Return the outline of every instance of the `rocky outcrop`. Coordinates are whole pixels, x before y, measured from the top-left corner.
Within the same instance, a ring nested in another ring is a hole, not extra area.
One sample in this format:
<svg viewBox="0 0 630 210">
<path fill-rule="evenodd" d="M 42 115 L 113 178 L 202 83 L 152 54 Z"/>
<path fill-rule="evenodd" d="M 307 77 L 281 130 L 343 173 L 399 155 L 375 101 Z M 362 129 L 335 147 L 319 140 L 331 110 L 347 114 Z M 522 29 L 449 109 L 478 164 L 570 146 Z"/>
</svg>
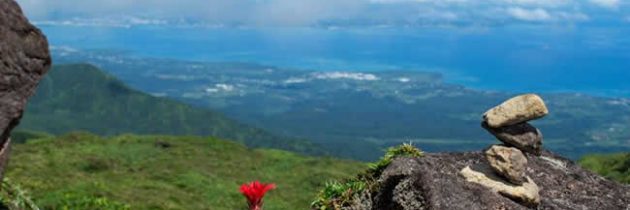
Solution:
<svg viewBox="0 0 630 210">
<path fill-rule="evenodd" d="M 13 0 L 0 0 L 0 133 L 0 146 L 0 177 L 8 158 L 10 141 L 9 138 L 11 130 L 18 124 L 28 99 L 33 93 L 42 76 L 47 72 L 51 64 L 51 59 L 49 53 L 47 40 L 40 30 L 30 24 L 23 14 L 17 3 Z"/>
<path fill-rule="evenodd" d="M 542 133 L 526 121 L 544 117 L 548 112 L 543 100 L 538 96 L 531 93 L 512 98 L 484 113 L 482 126 L 505 145 L 494 145 L 482 152 L 429 154 L 419 158 L 403 158 L 395 160 L 386 168 L 378 179 L 378 191 L 364 193 L 350 209 L 406 210 L 419 209 L 447 209 L 451 210 L 466 209 L 630 209 L 630 187 L 611 181 L 587 171 L 570 161 L 542 149 Z"/>
<path fill-rule="evenodd" d="M 528 160 L 526 174 L 539 188 L 539 204 L 535 207 L 525 205 L 523 201 L 501 194 L 504 189 L 494 190 L 475 182 L 471 182 L 459 172 L 468 167 L 474 171 L 478 171 L 507 187 L 513 187 L 514 193 L 520 193 L 524 194 L 528 191 L 524 187 L 520 189 L 487 172 L 488 168 L 488 163 L 483 152 L 450 153 L 427 154 L 419 158 L 400 158 L 393 161 L 385 170 L 379 179 L 381 187 L 378 191 L 369 193 L 356 200 L 354 206 L 346 209 L 400 210 L 443 209 L 456 210 L 517 209 L 602 209 L 621 210 L 630 209 L 630 187 L 609 180 L 583 169 L 578 165 L 569 160 L 563 158 L 546 151 L 542 151 L 541 156 L 525 153 Z"/>
</svg>

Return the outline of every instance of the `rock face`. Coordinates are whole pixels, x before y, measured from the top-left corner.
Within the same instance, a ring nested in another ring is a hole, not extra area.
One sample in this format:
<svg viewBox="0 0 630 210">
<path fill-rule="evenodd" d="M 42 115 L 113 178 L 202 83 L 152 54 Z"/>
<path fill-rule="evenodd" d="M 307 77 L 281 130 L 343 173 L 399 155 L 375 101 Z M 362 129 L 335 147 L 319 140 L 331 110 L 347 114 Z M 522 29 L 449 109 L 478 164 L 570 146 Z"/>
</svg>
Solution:
<svg viewBox="0 0 630 210">
<path fill-rule="evenodd" d="M 27 21 L 17 3 L 13 0 L 0 0 L 0 133 L 0 140 L 2 147 L 0 150 L 0 179 L 2 176 L 2 170 L 7 161 L 9 152 L 9 138 L 11 130 L 18 124 L 28 99 L 33 93 L 40 79 L 48 70 L 51 64 L 47 41 L 44 35 L 36 28 Z"/>
<path fill-rule="evenodd" d="M 524 95 L 516 96 L 489 110 L 483 116 L 485 122 L 487 122 L 488 126 L 493 128 L 497 128 L 516 124 L 540 118 L 548 114 L 548 110 L 543 100 L 537 94 L 526 94 Z"/>
<path fill-rule="evenodd" d="M 506 144 L 517 148 L 525 152 L 526 152 L 538 155 L 540 154 L 542 148 L 542 144 L 543 136 L 540 130 L 525 122 L 513 125 L 497 128 L 492 128 L 487 125 L 487 123 L 483 122 L 482 126 L 497 138 L 497 139 Z"/>
<path fill-rule="evenodd" d="M 540 204 L 536 207 L 531 207 L 525 202 L 502 194 L 498 191 L 477 183 L 468 181 L 460 172 L 468 166 L 475 171 L 483 171 L 483 166 L 488 167 L 485 156 L 482 152 L 427 154 L 423 157 L 417 158 L 400 158 L 393 161 L 385 170 L 379 180 L 382 186 L 378 191 L 368 194 L 356 200 L 355 205 L 345 209 L 380 210 L 410 210 L 433 209 L 437 210 L 448 209 L 453 210 L 520 209 L 630 209 L 630 187 L 606 179 L 583 169 L 574 163 L 544 150 L 540 157 L 526 153 L 528 160 L 528 169 L 525 174 L 534 182 L 538 184 Z M 497 180 L 507 186 L 511 184 Z"/>
<path fill-rule="evenodd" d="M 485 152 L 486 159 L 488 160 L 489 165 L 496 173 L 505 178 L 510 182 L 514 184 L 519 185 L 529 180 L 525 177 L 525 173 L 527 162 L 526 158 L 520 150 L 514 148 L 501 146 L 497 145 L 493 145 L 487 150 Z"/>
</svg>

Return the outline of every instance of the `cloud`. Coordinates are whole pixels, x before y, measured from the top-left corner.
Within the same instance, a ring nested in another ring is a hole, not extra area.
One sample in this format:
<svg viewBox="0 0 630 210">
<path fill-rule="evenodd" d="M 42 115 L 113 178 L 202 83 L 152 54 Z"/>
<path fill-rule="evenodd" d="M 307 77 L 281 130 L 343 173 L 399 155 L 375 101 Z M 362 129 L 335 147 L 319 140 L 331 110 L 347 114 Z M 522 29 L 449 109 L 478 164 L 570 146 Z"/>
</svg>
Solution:
<svg viewBox="0 0 630 210">
<path fill-rule="evenodd" d="M 620 0 L 588 0 L 592 3 L 598 6 L 606 8 L 614 9 L 618 8 L 619 4 L 620 4 Z"/>
<path fill-rule="evenodd" d="M 531 10 L 524 9 L 519 7 L 513 7 L 508 9 L 507 8 L 507 13 L 516 19 L 526 21 L 547 21 L 552 20 L 552 17 L 546 10 L 539 8 Z"/>
<path fill-rule="evenodd" d="M 527 6 L 549 7 L 557 7 L 569 5 L 573 2 L 570 0 L 504 0 L 505 3 L 514 5 Z"/>
<path fill-rule="evenodd" d="M 160 23 L 189 25 L 193 23 L 203 23 L 203 25 L 274 26 L 305 26 L 332 25 L 336 26 L 395 25 L 415 26 L 438 25 L 477 25 L 520 24 L 524 22 L 546 23 L 547 22 L 572 24 L 577 21 L 586 21 L 603 16 L 618 15 L 620 14 L 596 14 L 597 10 L 590 7 L 623 8 L 624 4 L 617 0 L 473 0 L 176 0 L 119 0 L 97 1 L 75 0 L 18 0 L 30 18 L 41 23 L 54 24 L 68 24 L 75 23 L 79 25 L 96 24 L 118 26 L 142 25 L 142 21 L 132 22 L 133 17 L 139 20 L 153 20 L 158 22 L 145 22 L 144 24 Z M 625 17 L 617 16 L 618 21 Z"/>
</svg>

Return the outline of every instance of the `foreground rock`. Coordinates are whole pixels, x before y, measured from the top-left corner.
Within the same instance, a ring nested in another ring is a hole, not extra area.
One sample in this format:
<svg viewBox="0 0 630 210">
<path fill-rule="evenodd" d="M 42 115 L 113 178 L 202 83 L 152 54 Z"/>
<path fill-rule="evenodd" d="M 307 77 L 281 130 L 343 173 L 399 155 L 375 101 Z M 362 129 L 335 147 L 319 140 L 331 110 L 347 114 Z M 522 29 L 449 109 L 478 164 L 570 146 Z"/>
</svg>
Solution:
<svg viewBox="0 0 630 210">
<path fill-rule="evenodd" d="M 548 110 L 542 98 L 535 94 L 525 94 L 509 99 L 498 106 L 491 109 L 486 112 L 483 117 L 485 122 L 487 123 L 489 127 L 496 128 L 512 125 L 540 118 L 548 114 Z"/>
<path fill-rule="evenodd" d="M 536 128 L 526 122 L 504 127 L 496 128 L 491 128 L 485 122 L 481 125 L 497 138 L 497 139 L 506 144 L 517 148 L 525 152 L 531 153 L 536 155 L 540 155 L 542 148 L 542 144 L 543 136 L 541 132 Z"/>
<path fill-rule="evenodd" d="M 15 1 L 11 0 L 0 0 L 0 133 L 0 145 L 3 145 L 0 149 L 0 178 L 7 161 L 9 152 L 9 138 L 11 130 L 18 124 L 28 99 L 33 93 L 37 85 L 43 74 L 47 72 L 51 64 L 51 59 L 49 54 L 47 41 L 43 34 L 36 28 L 30 24 Z"/>
<path fill-rule="evenodd" d="M 487 165 L 483 152 L 465 153 L 426 154 L 420 158 L 401 158 L 394 161 L 385 170 L 379 181 L 382 187 L 375 192 L 366 194 L 355 202 L 353 206 L 346 209 L 405 210 L 434 209 L 438 210 L 447 209 L 451 210 L 486 209 L 534 209 L 522 202 L 501 194 L 483 185 L 467 181 L 465 177 L 460 174 L 461 170 L 469 166 L 474 170 L 479 166 Z M 613 182 L 583 169 L 576 164 L 543 150 L 541 157 L 527 154 L 528 162 L 528 168 L 526 175 L 539 186 L 540 203 L 536 209 L 630 209 L 630 187 Z"/>
<path fill-rule="evenodd" d="M 515 148 L 496 145 L 492 145 L 488 150 L 485 151 L 486 160 L 487 158 L 489 165 L 496 173 L 505 178 L 510 182 L 517 185 L 520 185 L 529 180 L 525 177 L 525 172 L 527 165 L 527 160 L 521 151 Z"/>
</svg>

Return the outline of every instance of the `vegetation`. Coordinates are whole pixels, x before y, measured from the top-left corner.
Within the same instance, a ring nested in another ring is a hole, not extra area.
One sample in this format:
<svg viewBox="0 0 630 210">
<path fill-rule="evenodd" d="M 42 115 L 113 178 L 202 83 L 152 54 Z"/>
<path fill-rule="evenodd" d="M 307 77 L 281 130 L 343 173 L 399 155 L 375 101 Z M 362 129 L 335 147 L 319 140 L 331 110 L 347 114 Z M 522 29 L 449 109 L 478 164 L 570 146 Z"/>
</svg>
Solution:
<svg viewBox="0 0 630 210">
<path fill-rule="evenodd" d="M 39 210 L 39 208 L 31 199 L 27 192 L 18 185 L 14 184 L 9 178 L 3 178 L 1 186 L 0 201 L 4 206 L 0 209 L 23 210 Z"/>
<path fill-rule="evenodd" d="M 630 153 L 619 153 L 617 154 L 595 155 L 589 155 L 582 158 L 579 162 L 582 166 L 594 172 L 606 177 L 623 183 L 630 184 Z"/>
<path fill-rule="evenodd" d="M 382 156 L 382 149 L 410 141 L 428 151 L 467 151 L 484 149 L 494 138 L 479 126 L 483 112 L 518 93 L 513 92 L 481 91 L 443 82 L 440 74 L 417 71 L 372 71 L 363 73 L 374 75 L 379 80 L 327 79 L 314 79 L 314 75 L 321 75 L 326 72 L 296 70 L 244 63 L 213 63 L 178 61 L 167 59 L 141 58 L 122 56 L 116 52 L 91 51 L 70 54 L 63 57 L 65 61 L 88 61 L 97 64 L 139 90 L 155 93 L 161 93 L 175 99 L 199 106 L 210 107 L 238 120 L 275 133 L 307 138 L 321 145 L 333 155 L 368 161 L 375 161 Z M 630 151 L 630 100 L 590 96 L 586 94 L 547 93 L 542 95 L 551 111 L 550 115 L 533 123 L 545 134 L 545 148 L 575 160 L 586 154 Z M 222 91 L 214 85 L 233 85 L 235 91 Z M 103 57 L 116 57 L 115 60 L 99 59 Z M 410 82 L 400 82 L 401 78 L 407 78 Z M 208 88 L 217 90 L 212 93 L 207 92 Z"/>
<path fill-rule="evenodd" d="M 219 113 L 187 105 L 171 100 L 152 96 L 132 89 L 113 77 L 104 73 L 94 66 L 82 64 L 54 66 L 42 81 L 34 97 L 30 100 L 19 130 L 33 130 L 42 131 L 54 134 L 61 134 L 74 131 L 86 131 L 102 135 L 115 135 L 127 133 L 148 134 L 213 136 L 221 138 L 239 141 L 249 146 L 273 148 L 295 151 L 307 154 L 324 154 L 323 150 L 307 141 L 273 135 L 265 131 L 239 123 L 227 118 Z M 34 133 L 21 132 L 13 135 L 17 136 Z"/>
<path fill-rule="evenodd" d="M 386 152 L 384 157 L 378 161 L 369 165 L 369 169 L 353 178 L 342 181 L 336 181 L 328 182 L 320 192 L 316 200 L 312 202 L 312 208 L 320 210 L 338 210 L 344 207 L 351 205 L 353 200 L 358 196 L 367 191 L 372 192 L 379 188 L 377 181 L 383 171 L 394 159 L 402 157 L 421 157 L 424 153 L 410 144 L 404 144 L 400 146 L 389 148 Z"/>
<path fill-rule="evenodd" d="M 306 157 L 289 152 L 266 149 L 250 149 L 238 143 L 211 138 L 191 137 L 122 135 L 113 137 L 100 137 L 92 134 L 76 132 L 56 137 L 46 137 L 15 145 L 6 176 L 21 184 L 23 189 L 31 192 L 34 202 L 43 209 L 101 209 L 106 210 L 139 209 L 243 209 L 247 207 L 246 200 L 238 191 L 240 185 L 253 180 L 277 183 L 278 189 L 270 192 L 265 199 L 265 206 L 269 209 L 308 209 L 310 200 L 316 195 L 316 191 L 324 186 L 327 180 L 348 178 L 365 168 L 366 164 L 329 158 Z"/>
</svg>

